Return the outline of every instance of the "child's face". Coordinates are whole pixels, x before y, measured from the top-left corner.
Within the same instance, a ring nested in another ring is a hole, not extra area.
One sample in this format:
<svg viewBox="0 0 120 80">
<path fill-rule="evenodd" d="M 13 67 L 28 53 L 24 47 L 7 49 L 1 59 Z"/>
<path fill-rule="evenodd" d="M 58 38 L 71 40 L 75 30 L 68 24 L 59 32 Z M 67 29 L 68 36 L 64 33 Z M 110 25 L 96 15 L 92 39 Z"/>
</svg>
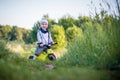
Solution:
<svg viewBox="0 0 120 80">
<path fill-rule="evenodd" d="M 41 24 L 41 26 L 43 29 L 47 29 L 48 28 L 48 24 L 44 22 Z"/>
</svg>

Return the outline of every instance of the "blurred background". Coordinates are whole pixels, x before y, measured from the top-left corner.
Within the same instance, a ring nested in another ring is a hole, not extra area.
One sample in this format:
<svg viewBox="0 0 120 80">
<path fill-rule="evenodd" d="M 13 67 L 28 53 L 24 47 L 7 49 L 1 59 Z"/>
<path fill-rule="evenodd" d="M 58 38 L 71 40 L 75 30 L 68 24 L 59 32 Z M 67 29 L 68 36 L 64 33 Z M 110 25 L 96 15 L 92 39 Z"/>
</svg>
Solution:
<svg viewBox="0 0 120 80">
<path fill-rule="evenodd" d="M 40 80 L 38 79 L 46 80 L 50 79 L 55 80 L 112 80 L 119 80 L 120 68 L 120 0 L 0 0 L 0 80 Z M 40 21 L 43 17 L 48 20 L 48 27 L 51 33 L 53 40 L 59 43 L 52 48 L 57 59 L 55 62 L 47 61 L 29 60 L 28 57 L 34 54 L 34 51 L 37 46 L 37 32 L 40 27 Z M 53 68 L 47 68 L 48 64 L 52 65 Z"/>
</svg>

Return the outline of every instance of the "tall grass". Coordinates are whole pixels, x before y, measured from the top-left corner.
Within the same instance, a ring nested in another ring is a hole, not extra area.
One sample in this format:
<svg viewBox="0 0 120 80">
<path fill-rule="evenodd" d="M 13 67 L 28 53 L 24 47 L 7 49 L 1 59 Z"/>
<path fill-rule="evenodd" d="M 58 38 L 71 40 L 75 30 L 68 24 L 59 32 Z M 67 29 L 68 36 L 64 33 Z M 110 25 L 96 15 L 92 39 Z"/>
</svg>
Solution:
<svg viewBox="0 0 120 80">
<path fill-rule="evenodd" d="M 84 35 L 83 33 L 84 39 L 80 40 L 81 39 L 78 39 L 72 44 L 68 46 L 68 53 L 63 56 L 59 61 L 65 65 L 78 66 L 88 67 L 97 68 L 110 68 L 115 66 L 119 66 L 120 64 L 120 36 L 119 38 L 120 32 L 120 26 L 119 28 L 120 22 L 120 17 L 119 19 L 113 18 L 112 17 L 111 26 L 106 23 L 106 25 L 104 24 L 98 23 L 94 23 L 93 22 L 92 27 L 88 25 L 89 26 L 85 26 Z"/>
</svg>

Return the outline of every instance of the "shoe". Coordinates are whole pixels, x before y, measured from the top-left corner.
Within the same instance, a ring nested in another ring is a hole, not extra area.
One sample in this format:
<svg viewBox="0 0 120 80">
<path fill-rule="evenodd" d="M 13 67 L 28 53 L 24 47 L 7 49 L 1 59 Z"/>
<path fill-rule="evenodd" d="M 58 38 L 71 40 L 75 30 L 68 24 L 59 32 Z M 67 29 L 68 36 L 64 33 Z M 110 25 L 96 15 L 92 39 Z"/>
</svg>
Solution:
<svg viewBox="0 0 120 80">
<path fill-rule="evenodd" d="M 34 61 L 36 59 L 36 55 L 34 55 L 33 58 Z"/>
</svg>

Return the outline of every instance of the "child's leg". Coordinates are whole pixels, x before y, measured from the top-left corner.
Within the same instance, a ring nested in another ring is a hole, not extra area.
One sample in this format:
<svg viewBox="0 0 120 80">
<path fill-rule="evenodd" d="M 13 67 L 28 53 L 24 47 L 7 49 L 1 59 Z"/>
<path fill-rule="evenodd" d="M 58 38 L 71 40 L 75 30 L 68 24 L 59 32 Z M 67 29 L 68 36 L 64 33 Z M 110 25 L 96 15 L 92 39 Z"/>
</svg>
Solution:
<svg viewBox="0 0 120 80">
<path fill-rule="evenodd" d="M 41 52 L 42 50 L 43 52 L 43 48 L 40 48 L 39 45 L 36 49 L 36 51 L 35 51 L 33 59 L 35 60 L 36 59 L 36 55 L 37 57 Z"/>
</svg>

